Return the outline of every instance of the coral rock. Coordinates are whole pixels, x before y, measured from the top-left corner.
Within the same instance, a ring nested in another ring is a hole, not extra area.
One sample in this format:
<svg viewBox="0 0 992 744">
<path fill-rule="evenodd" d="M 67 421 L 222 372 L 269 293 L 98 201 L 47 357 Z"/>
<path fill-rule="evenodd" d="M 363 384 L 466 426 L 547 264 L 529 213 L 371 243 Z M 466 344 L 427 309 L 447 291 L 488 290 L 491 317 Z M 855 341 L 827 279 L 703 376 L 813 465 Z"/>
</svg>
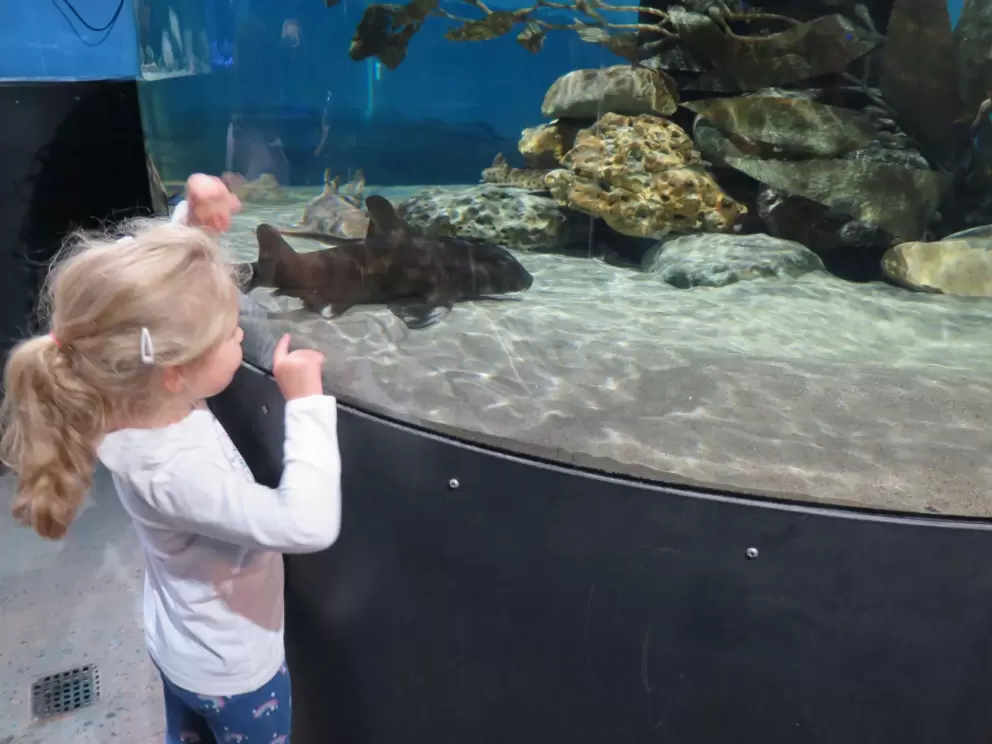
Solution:
<svg viewBox="0 0 992 744">
<path fill-rule="evenodd" d="M 495 157 L 491 166 L 483 170 L 482 181 L 485 183 L 516 187 L 530 191 L 547 191 L 545 180 L 549 170 L 529 168 L 525 169 L 511 168 L 503 155 L 499 153 Z"/>
<path fill-rule="evenodd" d="M 581 127 L 579 123 L 560 120 L 523 130 L 518 148 L 530 168 L 553 168 L 559 164 L 567 151 L 573 147 L 576 134 Z"/>
<path fill-rule="evenodd" d="M 561 205 L 600 217 L 619 233 L 640 237 L 692 231 L 724 232 L 731 230 L 746 208 L 724 193 L 712 177 L 702 169 L 700 157 L 687 134 L 679 126 L 661 118 L 645 115 L 634 117 L 606 114 L 595 125 L 577 133 L 575 147 L 562 158 L 565 168 L 551 171 L 546 180 L 548 188 Z"/>
<path fill-rule="evenodd" d="M 532 194 L 522 189 L 483 184 L 466 189 L 456 190 L 432 188 L 420 193 L 400 204 L 397 211 L 412 227 L 426 234 L 482 240 L 519 250 L 553 249 L 565 245 L 570 237 L 569 221 L 553 200 Z"/>
<path fill-rule="evenodd" d="M 579 70 L 568 73 L 554 82 L 547 92 L 542 107 L 542 115 L 551 118 L 595 118 L 605 112 L 632 115 L 657 113 L 671 116 L 676 110 L 678 102 L 677 86 L 665 73 L 645 67 L 635 68 L 629 65 L 619 65 L 607 68 Z"/>
</svg>

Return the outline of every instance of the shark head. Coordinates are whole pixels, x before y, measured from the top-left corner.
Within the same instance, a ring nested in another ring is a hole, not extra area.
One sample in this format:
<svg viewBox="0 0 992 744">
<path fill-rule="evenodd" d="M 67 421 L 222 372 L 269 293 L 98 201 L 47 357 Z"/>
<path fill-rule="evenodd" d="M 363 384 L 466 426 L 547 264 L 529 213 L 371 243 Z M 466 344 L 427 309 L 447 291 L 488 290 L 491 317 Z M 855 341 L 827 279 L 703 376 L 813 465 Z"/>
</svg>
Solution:
<svg viewBox="0 0 992 744">
<path fill-rule="evenodd" d="M 501 246 L 482 243 L 470 244 L 468 249 L 471 257 L 473 277 L 476 291 L 481 295 L 504 294 L 528 290 L 532 285 L 533 277 L 511 252 Z"/>
</svg>

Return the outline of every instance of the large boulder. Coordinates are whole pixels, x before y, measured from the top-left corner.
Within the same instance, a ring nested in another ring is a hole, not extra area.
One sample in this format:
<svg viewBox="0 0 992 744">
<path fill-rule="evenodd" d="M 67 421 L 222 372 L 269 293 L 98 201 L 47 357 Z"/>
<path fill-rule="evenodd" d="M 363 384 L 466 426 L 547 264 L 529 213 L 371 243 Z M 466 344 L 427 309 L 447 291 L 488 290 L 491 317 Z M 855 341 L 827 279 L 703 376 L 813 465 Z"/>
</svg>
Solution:
<svg viewBox="0 0 992 744">
<path fill-rule="evenodd" d="M 630 115 L 645 114 L 657 114 L 670 115 L 675 112 L 678 104 L 677 86 L 665 73 L 645 67 L 636 68 L 629 65 L 618 65 L 607 68 L 576 70 L 557 79 L 547 91 L 542 107 L 542 114 L 549 118 L 595 118 L 606 112 Z"/>
<path fill-rule="evenodd" d="M 885 248 L 899 242 L 919 239 L 936 212 L 947 175 L 933 170 L 898 127 L 881 112 L 859 111 L 820 103 L 811 99 L 784 94 L 779 90 L 771 89 L 747 96 L 709 99 L 686 104 L 698 114 L 693 130 L 696 145 L 708 162 L 740 171 L 762 185 L 757 200 L 758 213 L 770 234 L 802 242 L 825 257 L 852 248 Z"/>
<path fill-rule="evenodd" d="M 819 257 L 801 244 L 761 234 L 742 235 L 699 234 L 676 238 L 653 246 L 645 255 L 642 267 L 645 271 L 657 273 L 668 284 L 680 288 L 725 286 L 740 281 L 761 278 L 795 278 L 809 272 L 824 270 L 824 265 Z"/>
<path fill-rule="evenodd" d="M 570 222 L 554 200 L 522 189 L 488 184 L 481 184 L 470 188 L 457 190 L 437 187 L 423 191 L 400 204 L 396 210 L 409 225 L 425 234 L 481 240 L 519 250 L 549 250 L 565 246 L 571 238 Z"/>
<path fill-rule="evenodd" d="M 882 270 L 890 279 L 903 286 L 919 291 L 926 291 L 965 296 L 992 297 L 992 237 L 960 237 L 952 236 L 941 241 L 927 242 L 905 242 L 890 248 L 884 255 L 881 262 Z"/>
</svg>

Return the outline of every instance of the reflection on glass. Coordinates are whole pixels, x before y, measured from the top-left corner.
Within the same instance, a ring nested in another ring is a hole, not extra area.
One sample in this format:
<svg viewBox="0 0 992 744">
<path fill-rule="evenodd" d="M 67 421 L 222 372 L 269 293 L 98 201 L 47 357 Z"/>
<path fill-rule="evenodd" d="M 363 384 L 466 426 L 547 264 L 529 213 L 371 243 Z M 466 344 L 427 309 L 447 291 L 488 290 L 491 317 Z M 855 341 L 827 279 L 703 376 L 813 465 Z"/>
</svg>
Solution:
<svg viewBox="0 0 992 744">
<path fill-rule="evenodd" d="M 992 156 L 989 89 L 992 6 L 982 0 L 871 0 L 861 3 L 826 0 L 646 0 L 638 9 L 615 1 L 413 0 L 405 5 L 307 0 L 219 0 L 190 7 L 147 0 L 142 43 L 205 32 L 210 70 L 141 85 L 149 153 L 169 192 L 194 170 L 222 173 L 246 204 L 226 242 L 252 273 L 245 315 L 247 357 L 265 367 L 274 338 L 284 332 L 327 353 L 327 388 L 350 403 L 467 438 L 611 472 L 901 511 L 988 514 L 992 355 Z"/>
</svg>

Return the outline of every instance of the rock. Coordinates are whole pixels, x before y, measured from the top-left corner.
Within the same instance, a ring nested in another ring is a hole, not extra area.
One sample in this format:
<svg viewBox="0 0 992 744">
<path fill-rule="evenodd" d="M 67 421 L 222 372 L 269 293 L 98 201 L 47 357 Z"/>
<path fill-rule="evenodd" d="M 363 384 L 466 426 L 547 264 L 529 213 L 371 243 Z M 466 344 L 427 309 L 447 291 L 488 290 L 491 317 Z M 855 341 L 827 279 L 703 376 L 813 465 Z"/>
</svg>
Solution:
<svg viewBox="0 0 992 744">
<path fill-rule="evenodd" d="M 728 98 L 713 98 L 682 104 L 687 108 L 712 124 L 724 135 L 731 137 L 740 149 L 750 154 L 763 156 L 800 158 L 805 157 L 837 157 L 870 145 L 878 134 L 871 118 L 857 111 L 816 103 L 801 97 L 780 97 L 769 95 Z"/>
<path fill-rule="evenodd" d="M 730 12 L 740 12 L 742 8 L 739 0 L 732 0 L 728 3 L 723 0 L 683 0 L 681 5 L 690 11 L 698 13 L 708 14 L 712 9 L 723 13 Z"/>
<path fill-rule="evenodd" d="M 878 163 L 895 166 L 902 168 L 913 169 L 925 171 L 929 171 L 929 164 L 925 157 L 917 151 L 900 145 L 895 141 L 890 140 L 885 142 L 874 142 L 867 147 L 847 153 L 843 157 L 843 159 Z"/>
<path fill-rule="evenodd" d="M 521 189 L 484 184 L 465 189 L 451 190 L 440 188 L 428 189 L 401 203 L 396 210 L 411 226 L 425 234 L 483 240 L 519 250 L 549 250 L 565 246 L 572 237 L 568 218 L 562 212 L 554 200 L 533 194 Z"/>
<path fill-rule="evenodd" d="M 663 242 L 651 248 L 645 255 L 642 267 L 645 271 L 658 273 L 667 283 L 678 288 L 705 287 L 720 287 L 740 281 L 762 278 L 795 278 L 812 271 L 824 271 L 824 265 L 818 256 L 801 244 L 761 234 L 745 235 L 701 235 L 686 236 Z"/>
<path fill-rule="evenodd" d="M 821 90 L 812 88 L 796 89 L 773 87 L 769 87 L 745 94 L 744 97 L 748 98 L 759 97 L 786 98 L 809 101 L 810 102 L 820 102 L 819 98 L 822 93 Z"/>
<path fill-rule="evenodd" d="M 760 6 L 763 11 L 785 14 L 797 20 L 810 20 L 828 13 L 842 11 L 856 17 L 859 6 L 874 19 L 873 25 L 884 31 L 884 25 L 891 12 L 892 0 L 827 0 L 762 0 Z"/>
<path fill-rule="evenodd" d="M 877 277 L 879 253 L 899 241 L 922 237 L 926 222 L 935 212 L 941 175 L 930 170 L 930 165 L 893 122 L 883 122 L 885 110 L 867 105 L 857 96 L 807 89 L 800 97 L 781 89 L 764 89 L 744 97 L 705 100 L 685 105 L 698 113 L 693 132 L 700 151 L 710 162 L 738 169 L 762 183 L 757 196 L 757 211 L 769 235 L 803 243 L 827 261 L 831 271 L 850 260 L 841 256 L 853 249 L 867 249 L 865 263 Z M 835 103 L 820 103 L 824 97 Z"/>
<path fill-rule="evenodd" d="M 548 190 L 546 184 L 546 177 L 550 170 L 533 168 L 519 169 L 510 167 L 502 153 L 498 153 L 495 157 L 491 166 L 483 170 L 482 177 L 483 183 L 511 186 L 537 192 L 544 192 Z"/>
<path fill-rule="evenodd" d="M 938 172 L 900 167 L 868 161 L 834 160 L 810 160 L 797 163 L 735 159 L 730 164 L 756 179 L 788 194 L 807 198 L 866 223 L 880 227 L 897 240 L 922 236 L 937 208 L 946 176 Z"/>
<path fill-rule="evenodd" d="M 992 238 L 992 225 L 985 224 L 965 229 L 943 237 L 942 240 L 950 240 L 978 238 Z"/>
<path fill-rule="evenodd" d="M 655 113 L 669 115 L 676 111 L 678 100 L 677 86 L 665 73 L 645 67 L 635 68 L 629 65 L 618 65 L 600 69 L 575 70 L 557 79 L 547 91 L 542 107 L 542 115 L 551 118 L 595 118 L 605 112 L 630 115 Z"/>
<path fill-rule="evenodd" d="M 591 125 L 592 121 L 580 122 L 558 119 L 550 123 L 523 130 L 517 149 L 524 157 L 529 168 L 538 169 L 548 169 L 558 166 L 565 153 L 573 147 L 576 133 L 585 126 Z"/>
<path fill-rule="evenodd" d="M 773 236 L 802 243 L 822 257 L 826 257 L 839 250 L 862 247 L 873 247 L 886 248 L 892 245 L 892 240 L 880 227 L 850 217 L 804 197 L 794 197 L 766 187 L 759 192 L 757 204 L 759 215 Z"/>
<path fill-rule="evenodd" d="M 681 90 L 699 90 L 721 92 L 739 92 L 789 84 L 825 75 L 842 73 L 850 63 L 872 51 L 879 43 L 877 36 L 850 19 L 838 14 L 825 15 L 801 24 L 778 23 L 782 30 L 772 33 L 759 33 L 764 22 L 759 16 L 743 20 L 744 34 L 731 32 L 712 15 L 690 12 L 678 5 L 668 6 L 668 20 L 678 35 L 671 47 L 660 54 L 660 65 L 666 69 L 702 73 L 693 80 L 685 81 Z"/>
<path fill-rule="evenodd" d="M 992 297 L 992 238 L 973 237 L 929 242 L 908 242 L 894 246 L 883 255 L 881 263 L 883 272 L 896 283 L 915 290 L 966 296 Z"/>
<path fill-rule="evenodd" d="M 231 190 L 242 202 L 255 203 L 283 203 L 290 200 L 289 196 L 273 175 L 269 173 L 263 173 L 257 179 L 249 181 L 239 174 L 225 173 L 226 179 Z"/>
<path fill-rule="evenodd" d="M 989 94 L 988 82 L 992 77 L 992 61 L 989 51 L 992 46 L 992 7 L 987 3 L 974 0 L 965 0 L 962 5 L 959 21 L 954 31 L 957 50 L 956 60 L 960 93 L 965 110 L 977 111 L 978 107 Z"/>
<path fill-rule="evenodd" d="M 948 181 L 948 174 L 914 166 L 920 162 L 911 151 L 891 150 L 875 145 L 855 151 L 842 158 L 811 158 L 796 160 L 762 157 L 742 147 L 710 122 L 700 118 L 695 122 L 694 133 L 701 151 L 710 161 L 733 168 L 786 196 L 803 197 L 823 205 L 835 212 L 883 229 L 892 237 L 891 243 L 920 238 L 937 210 L 941 194 Z"/>
<path fill-rule="evenodd" d="M 634 237 L 647 237 L 695 231 L 722 232 L 731 230 L 747 209 L 727 195 L 703 168 L 700 156 L 686 132 L 672 122 L 650 115 L 631 117 L 611 113 L 605 115 L 593 126 L 577 133 L 574 147 L 562 159 L 563 168 L 551 171 L 546 178 L 547 187 L 560 205 L 600 217 L 617 232 Z"/>
<path fill-rule="evenodd" d="M 897 0 L 893 4 L 880 61 L 879 85 L 885 101 L 893 110 L 899 123 L 923 146 L 935 165 L 952 168 L 961 154 L 961 145 L 967 142 L 967 117 L 974 115 L 975 107 L 968 111 L 962 108 L 958 87 L 958 71 L 955 64 L 957 49 L 950 18 L 949 4 L 943 0 Z M 983 55 L 989 54 L 987 40 Z"/>
</svg>

